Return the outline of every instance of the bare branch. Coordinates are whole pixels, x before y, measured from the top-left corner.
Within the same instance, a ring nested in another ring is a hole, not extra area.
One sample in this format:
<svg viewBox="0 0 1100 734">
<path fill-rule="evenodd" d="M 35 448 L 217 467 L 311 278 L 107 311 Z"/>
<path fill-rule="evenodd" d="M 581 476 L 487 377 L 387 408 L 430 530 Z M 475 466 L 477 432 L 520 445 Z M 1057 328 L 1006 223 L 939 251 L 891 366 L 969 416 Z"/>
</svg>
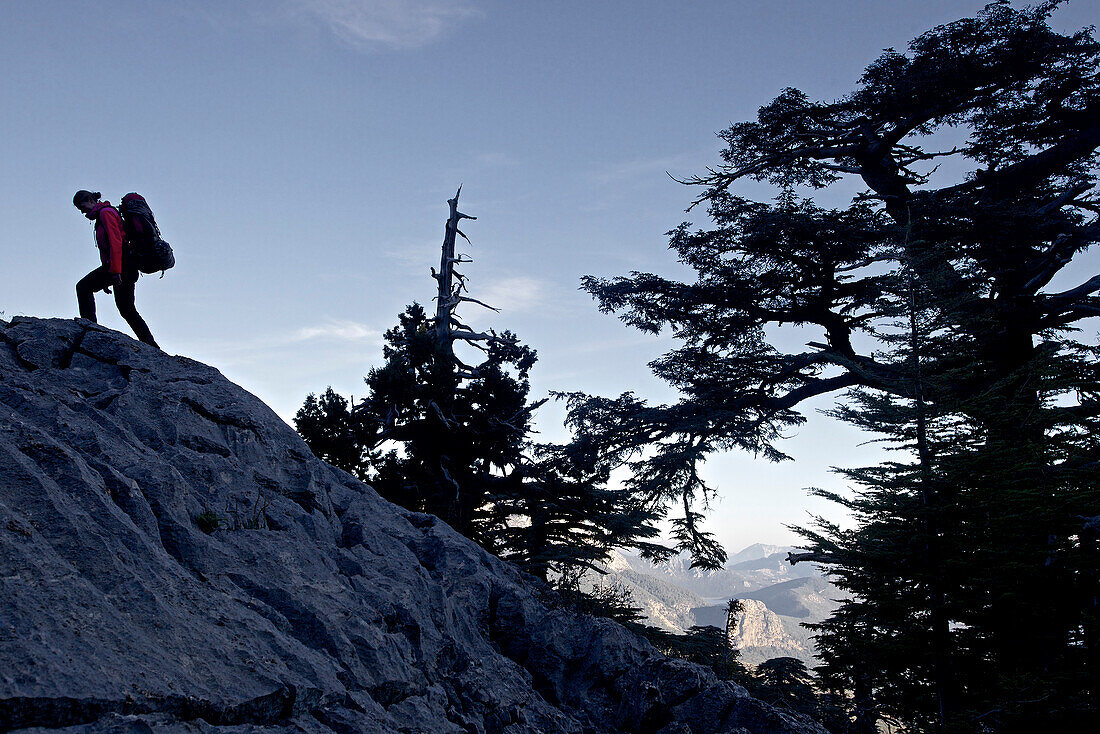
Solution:
<svg viewBox="0 0 1100 734">
<path fill-rule="evenodd" d="M 896 394 L 907 395 L 906 382 L 897 376 L 895 372 L 888 366 L 877 362 L 872 358 L 853 353 L 849 354 L 842 354 L 830 345 L 810 341 L 807 345 L 822 350 L 823 357 L 830 363 L 844 368 L 859 378 L 859 384 L 888 391 Z"/>
<path fill-rule="evenodd" d="M 460 330 L 450 331 L 450 338 L 469 342 L 480 341 L 503 341 L 496 334 L 490 333 L 465 332 Z"/>
<path fill-rule="evenodd" d="M 1083 302 L 1079 302 L 1062 312 L 1052 314 L 1038 324 L 1040 329 L 1057 328 L 1063 327 L 1081 319 L 1100 316 L 1100 299 L 1090 298 Z"/>
<path fill-rule="evenodd" d="M 449 457 L 441 454 L 439 466 L 445 478 L 455 489 L 455 501 L 459 501 L 461 489 L 460 486 L 453 478 L 445 465 L 444 461 L 450 461 Z"/>
<path fill-rule="evenodd" d="M 959 154 L 959 148 L 956 146 L 949 151 L 927 153 L 918 148 L 909 146 L 895 145 L 894 150 L 902 154 L 898 160 L 904 167 L 919 161 L 932 160 L 938 157 L 943 157 Z"/>
<path fill-rule="evenodd" d="M 529 430 L 525 427 L 516 427 L 513 422 L 531 414 L 549 400 L 549 398 L 545 398 L 520 409 L 514 415 L 507 419 L 492 418 L 491 422 L 503 425 L 521 434 L 525 434 Z"/>
<path fill-rule="evenodd" d="M 861 168 L 854 166 L 846 166 L 837 164 L 823 163 L 819 163 L 824 168 L 830 170 L 844 173 L 857 174 L 861 173 Z"/>
<path fill-rule="evenodd" d="M 1029 269 L 1036 273 L 1023 288 L 1024 292 L 1033 294 L 1048 283 L 1072 258 L 1075 253 L 1100 239 L 1100 223 L 1095 223 L 1077 230 L 1071 234 L 1063 234 L 1056 238 L 1046 250 L 1029 264 Z"/>
<path fill-rule="evenodd" d="M 798 388 L 794 389 L 779 397 L 774 399 L 762 401 L 766 408 L 777 411 L 792 408 L 810 398 L 820 395 L 834 392 L 849 387 L 864 384 L 870 387 L 879 387 L 878 381 L 867 383 L 857 375 L 853 373 L 846 373 L 830 378 L 807 380 L 805 384 Z"/>
<path fill-rule="evenodd" d="M 473 298 L 467 297 L 461 297 L 458 299 L 462 302 L 470 302 L 475 303 L 495 312 L 500 312 L 499 309 L 486 304 L 479 300 Z"/>
<path fill-rule="evenodd" d="M 1037 210 L 1037 215 L 1044 216 L 1059 209 L 1072 201 L 1082 194 L 1092 189 L 1093 185 L 1085 180 L 1072 186 L 1055 199 Z"/>
</svg>

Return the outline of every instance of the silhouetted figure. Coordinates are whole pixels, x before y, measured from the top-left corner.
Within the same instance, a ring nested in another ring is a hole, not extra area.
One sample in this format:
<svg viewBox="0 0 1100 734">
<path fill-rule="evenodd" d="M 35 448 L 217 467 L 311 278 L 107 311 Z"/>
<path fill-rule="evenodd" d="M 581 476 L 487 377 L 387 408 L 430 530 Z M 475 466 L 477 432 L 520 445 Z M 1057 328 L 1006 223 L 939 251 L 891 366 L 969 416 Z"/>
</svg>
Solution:
<svg viewBox="0 0 1100 734">
<path fill-rule="evenodd" d="M 114 286 L 114 298 L 119 311 L 140 341 L 159 348 L 144 320 L 137 312 L 135 304 L 135 285 L 139 277 L 137 267 L 126 248 L 121 215 L 109 202 L 100 200 L 101 193 L 80 190 L 73 196 L 73 203 L 86 217 L 94 222 L 94 233 L 102 264 L 79 281 L 76 288 L 80 316 L 96 323 L 94 295 L 97 291 L 111 292 L 110 288 Z"/>
</svg>

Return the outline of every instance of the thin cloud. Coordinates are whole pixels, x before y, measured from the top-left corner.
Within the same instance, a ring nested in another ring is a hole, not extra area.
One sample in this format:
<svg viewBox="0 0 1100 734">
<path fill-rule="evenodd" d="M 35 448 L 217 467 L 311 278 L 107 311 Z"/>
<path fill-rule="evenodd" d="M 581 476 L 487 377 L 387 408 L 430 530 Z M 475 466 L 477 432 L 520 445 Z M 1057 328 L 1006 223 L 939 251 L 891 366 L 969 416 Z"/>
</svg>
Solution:
<svg viewBox="0 0 1100 734">
<path fill-rule="evenodd" d="M 474 15 L 475 11 L 469 0 L 288 0 L 291 5 L 324 23 L 338 39 L 356 48 L 365 49 L 379 47 L 402 49 L 422 46 L 435 40 L 456 23 Z"/>
<path fill-rule="evenodd" d="M 294 331 L 254 336 L 250 338 L 215 341 L 204 339 L 200 342 L 183 344 L 183 353 L 209 355 L 199 359 L 216 365 L 226 363 L 237 364 L 258 361 L 269 362 L 273 353 L 300 352 L 302 343 L 307 341 L 314 342 L 314 350 L 338 345 L 341 349 L 358 346 L 373 349 L 382 342 L 382 333 L 363 324 L 347 320 L 331 320 L 326 323 L 300 328 Z"/>
<path fill-rule="evenodd" d="M 473 158 L 474 165 L 483 168 L 506 168 L 518 166 L 521 161 L 507 153 L 500 151 L 477 153 Z"/>
<path fill-rule="evenodd" d="M 533 278 L 524 276 L 519 276 L 494 280 L 483 289 L 477 288 L 477 293 L 471 294 L 476 298 L 506 313 L 514 313 L 533 310 L 543 305 L 547 302 L 546 288 L 543 282 Z"/>
<path fill-rule="evenodd" d="M 369 341 L 376 341 L 380 335 L 378 331 L 360 323 L 349 321 L 333 321 L 325 324 L 301 328 L 294 333 L 292 341 L 296 342 L 321 339 L 352 342 Z"/>
</svg>

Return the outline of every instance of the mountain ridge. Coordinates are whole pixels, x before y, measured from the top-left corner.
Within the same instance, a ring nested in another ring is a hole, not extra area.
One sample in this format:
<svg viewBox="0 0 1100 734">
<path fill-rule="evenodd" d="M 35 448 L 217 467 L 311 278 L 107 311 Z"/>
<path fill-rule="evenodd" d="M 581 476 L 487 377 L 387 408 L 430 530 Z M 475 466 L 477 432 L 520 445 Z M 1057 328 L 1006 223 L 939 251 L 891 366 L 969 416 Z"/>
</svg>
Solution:
<svg viewBox="0 0 1100 734">
<path fill-rule="evenodd" d="M 553 590 L 485 552 L 434 517 L 395 508 L 355 478 L 314 458 L 297 435 L 263 403 L 205 364 L 170 356 L 88 321 L 16 317 L 0 327 L 0 730 L 175 731 L 437 732 L 463 734 L 651 732 L 822 732 L 818 725 L 762 703 L 701 667 L 661 656 L 646 642 L 609 620 L 588 618 L 562 606 Z"/>
</svg>

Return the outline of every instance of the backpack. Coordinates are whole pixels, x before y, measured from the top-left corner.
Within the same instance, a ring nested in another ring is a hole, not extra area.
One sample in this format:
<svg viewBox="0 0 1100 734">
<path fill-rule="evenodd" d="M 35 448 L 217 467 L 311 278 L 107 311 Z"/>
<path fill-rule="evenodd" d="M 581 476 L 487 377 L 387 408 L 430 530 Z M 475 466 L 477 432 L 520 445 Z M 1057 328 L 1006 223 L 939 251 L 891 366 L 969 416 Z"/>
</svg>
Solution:
<svg viewBox="0 0 1100 734">
<path fill-rule="evenodd" d="M 123 221 L 124 229 L 139 270 L 144 273 L 149 274 L 161 271 L 163 278 L 163 272 L 174 266 L 175 260 L 172 248 L 161 236 L 153 214 L 146 201 L 141 195 L 132 192 L 124 195 L 118 208 Z"/>
</svg>

